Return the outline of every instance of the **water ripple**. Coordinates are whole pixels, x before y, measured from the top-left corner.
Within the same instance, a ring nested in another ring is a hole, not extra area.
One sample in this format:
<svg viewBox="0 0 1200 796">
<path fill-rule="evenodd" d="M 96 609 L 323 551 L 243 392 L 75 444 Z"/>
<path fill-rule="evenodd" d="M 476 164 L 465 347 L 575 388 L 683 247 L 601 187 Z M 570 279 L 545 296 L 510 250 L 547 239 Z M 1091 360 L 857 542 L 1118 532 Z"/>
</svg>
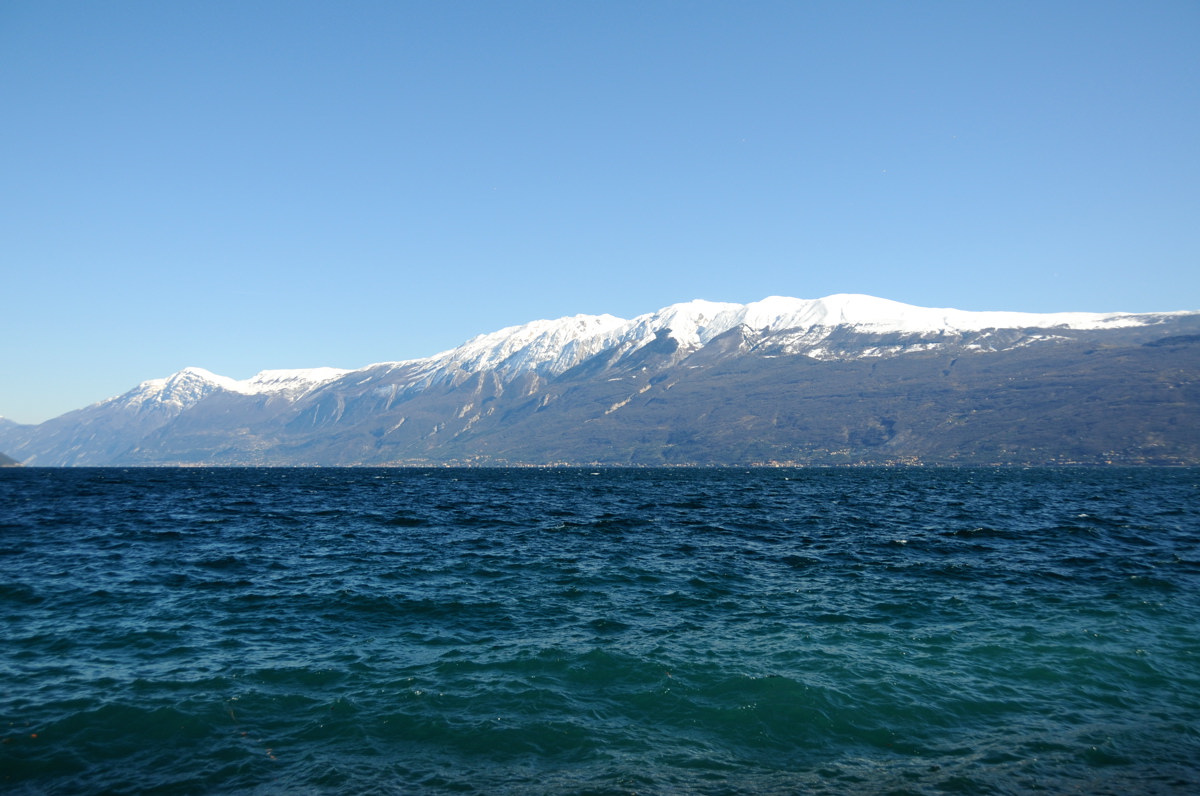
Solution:
<svg viewBox="0 0 1200 796">
<path fill-rule="evenodd" d="M 1200 626 L 1200 472 L 1140 470 L 646 470 L 44 470 L 0 472 L 0 610 L 3 620 L 0 774 L 5 792 L 494 793 L 1023 793 L 1028 791 L 1183 794 L 1200 790 Z"/>
</svg>

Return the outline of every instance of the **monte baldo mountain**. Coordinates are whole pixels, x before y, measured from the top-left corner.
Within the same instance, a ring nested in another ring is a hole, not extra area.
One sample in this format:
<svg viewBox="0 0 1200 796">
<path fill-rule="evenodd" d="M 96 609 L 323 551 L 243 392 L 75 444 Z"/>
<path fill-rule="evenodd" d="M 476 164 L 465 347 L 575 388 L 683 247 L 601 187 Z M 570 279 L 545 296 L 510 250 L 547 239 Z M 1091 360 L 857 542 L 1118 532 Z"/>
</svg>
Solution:
<svg viewBox="0 0 1200 796">
<path fill-rule="evenodd" d="M 376 364 L 359 369 L 268 370 L 242 382 L 195 368 L 148 381 L 121 395 L 37 425 L 0 424 L 0 449 L 28 466 L 243 465 L 889 465 L 1200 464 L 1200 312 L 1039 314 L 923 308 L 862 295 L 836 295 L 814 300 L 774 297 L 746 305 L 693 300 L 628 320 L 606 315 L 542 320 L 476 337 L 455 349 L 420 359 Z"/>
</svg>

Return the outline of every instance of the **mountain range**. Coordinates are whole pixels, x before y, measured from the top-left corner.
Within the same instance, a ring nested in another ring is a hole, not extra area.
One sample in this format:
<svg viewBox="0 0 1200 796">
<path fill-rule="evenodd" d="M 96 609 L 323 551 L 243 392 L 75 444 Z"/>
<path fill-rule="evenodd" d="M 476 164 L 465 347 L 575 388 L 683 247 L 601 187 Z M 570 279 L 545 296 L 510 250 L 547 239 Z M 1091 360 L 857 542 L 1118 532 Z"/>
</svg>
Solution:
<svg viewBox="0 0 1200 796">
<path fill-rule="evenodd" d="M 774 297 L 748 304 L 691 301 L 627 320 L 604 314 L 542 320 L 485 334 L 433 356 L 354 369 L 269 370 L 241 381 L 192 367 L 35 426 L 0 420 L 0 449 L 28 466 L 228 465 L 685 465 L 1074 464 L 1200 465 L 1200 311 L 1140 314 L 972 312 L 919 307 L 868 296 L 841 294 L 814 300 Z"/>
</svg>

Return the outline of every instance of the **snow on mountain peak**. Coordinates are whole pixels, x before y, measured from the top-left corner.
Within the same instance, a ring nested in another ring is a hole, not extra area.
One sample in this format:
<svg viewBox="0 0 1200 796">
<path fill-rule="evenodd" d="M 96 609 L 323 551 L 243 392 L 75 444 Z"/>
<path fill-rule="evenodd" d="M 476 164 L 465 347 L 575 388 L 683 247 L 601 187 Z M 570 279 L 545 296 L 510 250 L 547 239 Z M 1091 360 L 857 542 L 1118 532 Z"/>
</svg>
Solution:
<svg viewBox="0 0 1200 796">
<path fill-rule="evenodd" d="M 214 392 L 221 390 L 246 395 L 289 393 L 294 396 L 306 393 L 318 386 L 341 376 L 350 371 L 328 367 L 290 370 L 265 370 L 246 380 L 237 380 L 213 373 L 203 368 L 189 366 L 167 377 L 145 381 L 126 394 L 110 399 L 134 408 L 161 407 L 179 410 L 193 405 Z"/>
<path fill-rule="evenodd" d="M 580 315 L 536 321 L 480 335 L 455 348 L 425 358 L 382 364 L 409 367 L 413 386 L 453 379 L 456 373 L 494 372 L 505 381 L 521 373 L 559 374 L 601 352 L 612 351 L 617 359 L 666 333 L 685 350 L 697 349 L 729 330 L 742 326 L 760 335 L 772 335 L 775 343 L 792 352 L 821 356 L 819 345 L 836 327 L 851 327 L 863 332 L 915 334 L 977 332 L 993 329 L 1102 329 L 1153 323 L 1165 314 L 976 312 L 945 308 L 925 308 L 862 294 L 836 294 L 813 300 L 774 296 L 746 304 L 696 300 L 672 305 L 628 320 L 609 315 Z M 191 366 L 165 378 L 147 381 L 117 399 L 131 406 L 162 406 L 184 409 L 217 390 L 247 395 L 282 395 L 294 400 L 353 371 L 331 368 L 267 370 L 241 381 Z"/>
<path fill-rule="evenodd" d="M 672 337 L 682 345 L 692 347 L 706 343 L 718 334 L 728 330 L 729 326 L 721 320 L 739 309 L 742 305 L 702 300 L 693 301 L 671 305 L 656 312 L 637 317 L 628 323 L 633 329 L 642 331 L 641 339 L 655 336 L 656 332 L 669 330 Z"/>
<path fill-rule="evenodd" d="M 578 315 L 552 320 L 540 320 L 477 336 L 458 347 L 430 357 L 426 362 L 440 369 L 452 368 L 472 372 L 482 370 L 521 371 L 547 367 L 557 372 L 573 364 L 580 358 L 602 350 L 602 343 L 627 322 L 622 319 L 606 315 Z"/>
<path fill-rule="evenodd" d="M 320 367 L 307 369 L 283 369 L 265 370 L 246 380 L 234 382 L 233 390 L 250 394 L 258 394 L 282 392 L 308 391 L 317 386 L 346 374 L 348 370 L 329 367 Z"/>
<path fill-rule="evenodd" d="M 614 349 L 618 354 L 631 351 L 665 333 L 687 349 L 694 349 L 740 325 L 758 332 L 800 331 L 805 345 L 813 345 L 836 327 L 848 326 L 872 332 L 930 333 L 980 331 L 995 328 L 1043 328 L 1066 327 L 1078 329 L 1109 328 L 1147 323 L 1146 317 L 1131 314 L 979 312 L 920 307 L 863 294 L 834 294 L 817 300 L 773 296 L 747 304 L 695 300 L 671 305 L 627 320 L 608 315 L 579 315 L 550 320 L 539 320 L 477 336 L 458 347 L 407 364 L 419 366 L 425 383 L 449 379 L 456 372 L 496 371 L 503 379 L 521 372 L 561 373 L 600 351 Z"/>
<path fill-rule="evenodd" d="M 130 392 L 109 401 L 121 401 L 131 407 L 149 407 L 158 406 L 182 409 L 192 405 L 218 389 L 233 389 L 237 382 L 233 379 L 215 374 L 202 368 L 188 367 L 180 371 L 163 378 L 147 380 Z"/>
<path fill-rule="evenodd" d="M 813 300 L 772 297 L 744 306 L 745 325 L 758 329 L 770 329 L 852 326 L 873 331 L 915 333 L 977 331 L 1006 328 L 1054 328 L 1091 329 L 1138 325 L 1146 322 L 1145 316 L 1122 313 L 1033 313 L 994 311 L 981 312 L 942 308 L 927 308 L 862 294 L 836 294 Z"/>
</svg>

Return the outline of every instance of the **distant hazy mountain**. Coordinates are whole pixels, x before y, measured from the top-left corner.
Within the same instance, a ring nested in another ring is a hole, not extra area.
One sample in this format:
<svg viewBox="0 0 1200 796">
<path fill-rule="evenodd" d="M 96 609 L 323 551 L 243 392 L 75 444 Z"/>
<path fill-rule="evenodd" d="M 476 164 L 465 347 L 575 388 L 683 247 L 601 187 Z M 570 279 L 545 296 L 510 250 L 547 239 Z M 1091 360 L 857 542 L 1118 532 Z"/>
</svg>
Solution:
<svg viewBox="0 0 1200 796">
<path fill-rule="evenodd" d="M 774 297 L 747 305 L 694 301 L 628 320 L 606 315 L 543 320 L 487 334 L 430 357 L 361 368 L 267 371 L 241 382 L 194 368 L 143 383 L 127 393 L 31 427 L 0 423 L 0 448 L 29 465 L 271 464 L 279 465 L 434 464 L 887 464 L 1032 464 L 1059 463 L 1200 464 L 1200 312 L 1136 314 L 970 312 L 917 307 L 862 295 L 837 295 L 815 300 Z"/>
</svg>

